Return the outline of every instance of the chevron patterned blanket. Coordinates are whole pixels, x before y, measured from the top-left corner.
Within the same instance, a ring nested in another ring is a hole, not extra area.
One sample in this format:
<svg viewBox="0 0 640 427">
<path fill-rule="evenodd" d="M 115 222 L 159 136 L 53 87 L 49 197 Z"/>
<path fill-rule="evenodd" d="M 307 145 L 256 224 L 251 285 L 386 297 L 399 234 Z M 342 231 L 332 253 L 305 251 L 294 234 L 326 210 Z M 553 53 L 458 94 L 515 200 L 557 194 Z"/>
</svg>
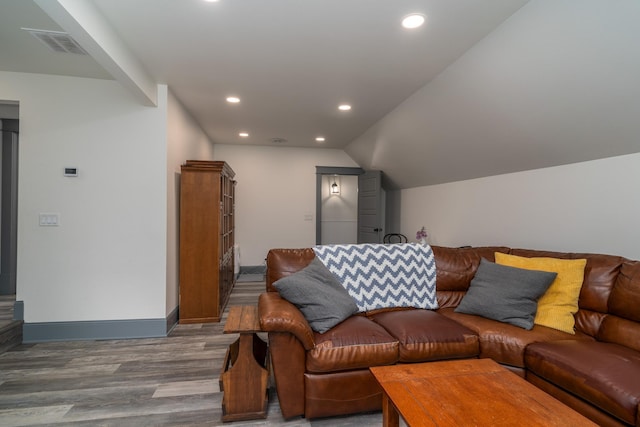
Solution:
<svg viewBox="0 0 640 427">
<path fill-rule="evenodd" d="M 368 244 L 346 245 L 321 245 L 313 248 L 317 258 L 337 277 L 348 292 L 355 300 L 360 312 L 384 308 L 401 307 L 411 307 L 427 309 L 438 309 L 436 294 L 436 272 L 435 259 L 430 245 L 410 244 Z"/>
</svg>

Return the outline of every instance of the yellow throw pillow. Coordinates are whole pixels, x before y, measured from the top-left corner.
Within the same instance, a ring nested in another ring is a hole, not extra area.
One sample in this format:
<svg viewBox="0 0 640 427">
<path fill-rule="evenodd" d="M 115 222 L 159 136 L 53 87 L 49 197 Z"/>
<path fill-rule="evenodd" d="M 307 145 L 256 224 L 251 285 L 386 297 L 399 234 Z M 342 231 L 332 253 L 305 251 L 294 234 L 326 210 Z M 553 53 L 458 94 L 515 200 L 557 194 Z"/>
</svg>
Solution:
<svg viewBox="0 0 640 427">
<path fill-rule="evenodd" d="M 574 314 L 578 311 L 578 299 L 584 279 L 584 271 L 586 264 L 586 259 L 562 259 L 543 257 L 528 258 L 496 252 L 495 257 L 497 264 L 533 270 L 556 272 L 557 276 L 548 289 L 538 301 L 538 307 L 534 322 L 536 324 L 560 330 L 571 334 L 575 334 L 574 328 L 575 324 Z"/>
</svg>

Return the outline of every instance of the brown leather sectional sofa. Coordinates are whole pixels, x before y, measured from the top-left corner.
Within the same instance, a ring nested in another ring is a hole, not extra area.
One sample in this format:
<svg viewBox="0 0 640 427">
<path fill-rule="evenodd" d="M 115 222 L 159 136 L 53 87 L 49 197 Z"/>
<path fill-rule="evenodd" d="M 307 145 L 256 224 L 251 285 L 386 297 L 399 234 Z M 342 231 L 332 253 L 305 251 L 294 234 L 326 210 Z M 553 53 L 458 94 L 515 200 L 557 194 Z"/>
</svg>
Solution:
<svg viewBox="0 0 640 427">
<path fill-rule="evenodd" d="M 383 310 L 354 315 L 323 334 L 315 333 L 295 306 L 280 297 L 272 283 L 303 268 L 315 257 L 312 249 L 274 249 L 268 253 L 266 291 L 259 298 L 260 324 L 268 332 L 272 364 L 281 411 L 285 418 L 300 416 L 315 418 L 381 409 L 382 391 L 367 369 L 371 366 L 462 358 L 492 358 L 597 423 L 606 426 L 640 426 L 640 262 L 609 255 L 563 253 L 494 247 L 460 248 L 433 247 L 436 262 L 438 310 L 401 309 Z M 453 312 L 466 292 L 482 257 L 492 262 L 496 251 L 526 257 L 548 257 L 568 259 L 586 258 L 587 262 L 581 291 L 574 335 L 538 325 L 529 330 L 477 316 Z"/>
</svg>

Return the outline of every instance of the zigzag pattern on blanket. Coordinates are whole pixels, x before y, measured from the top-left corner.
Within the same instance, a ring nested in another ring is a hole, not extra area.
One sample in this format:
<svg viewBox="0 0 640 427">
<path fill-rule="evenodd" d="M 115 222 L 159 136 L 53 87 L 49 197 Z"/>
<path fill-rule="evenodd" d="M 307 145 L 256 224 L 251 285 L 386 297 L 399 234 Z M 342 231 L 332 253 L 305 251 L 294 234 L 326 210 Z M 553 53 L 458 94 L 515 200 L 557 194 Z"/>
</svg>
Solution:
<svg viewBox="0 0 640 427">
<path fill-rule="evenodd" d="M 438 309 L 436 294 L 436 272 L 435 259 L 430 246 L 415 244 L 360 244 L 358 245 L 332 245 L 316 246 L 314 250 L 316 255 L 331 272 L 336 275 L 351 296 L 355 299 L 360 311 L 368 311 L 382 308 L 401 307 L 411 307 L 429 309 Z"/>
</svg>

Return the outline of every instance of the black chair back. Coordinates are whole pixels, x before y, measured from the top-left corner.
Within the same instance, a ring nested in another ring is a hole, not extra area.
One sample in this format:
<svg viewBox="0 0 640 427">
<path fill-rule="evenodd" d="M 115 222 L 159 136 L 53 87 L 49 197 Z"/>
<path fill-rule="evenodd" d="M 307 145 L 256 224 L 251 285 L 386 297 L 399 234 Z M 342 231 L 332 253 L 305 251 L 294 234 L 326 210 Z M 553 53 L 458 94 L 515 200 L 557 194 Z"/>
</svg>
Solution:
<svg viewBox="0 0 640 427">
<path fill-rule="evenodd" d="M 390 234 L 386 234 L 383 238 L 383 243 L 389 244 L 390 243 L 407 243 L 408 241 L 407 237 L 405 235 L 398 233 L 388 233 Z"/>
</svg>

